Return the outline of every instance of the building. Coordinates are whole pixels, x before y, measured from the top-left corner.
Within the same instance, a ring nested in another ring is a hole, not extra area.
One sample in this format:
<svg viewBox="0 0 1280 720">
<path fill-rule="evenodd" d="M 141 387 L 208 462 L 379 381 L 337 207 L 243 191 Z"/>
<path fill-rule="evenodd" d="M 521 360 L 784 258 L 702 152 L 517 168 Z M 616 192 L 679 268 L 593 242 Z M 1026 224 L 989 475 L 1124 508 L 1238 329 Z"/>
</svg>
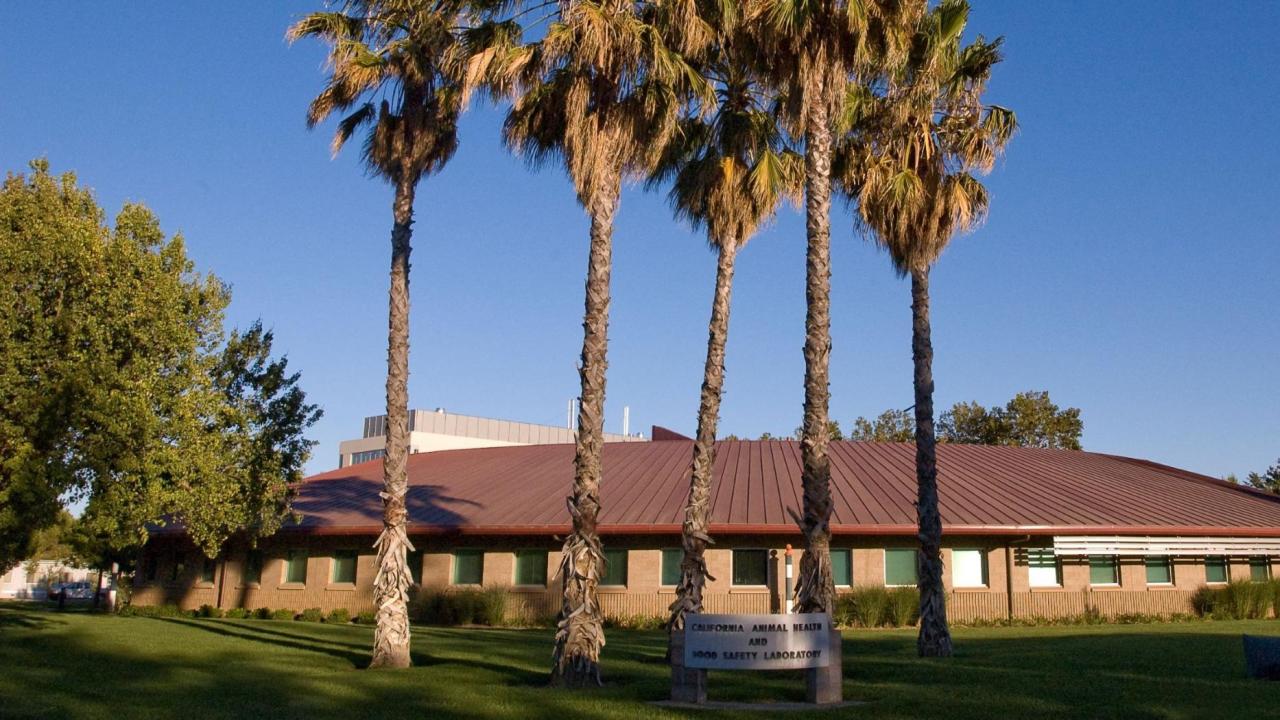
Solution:
<svg viewBox="0 0 1280 720">
<path fill-rule="evenodd" d="M 945 573 L 951 617 L 957 621 L 1079 614 L 1090 608 L 1105 615 L 1185 613 L 1197 588 L 1234 579 L 1267 578 L 1280 569 L 1280 497 L 1152 462 L 1087 452 L 946 444 L 938 448 Z M 572 481 L 573 445 L 538 445 L 426 453 L 410 457 L 409 532 L 417 549 L 410 560 L 415 581 L 427 587 L 510 587 L 516 612 L 528 617 L 553 614 L 559 607 L 559 540 L 570 529 L 564 502 Z M 316 475 L 303 482 L 294 505 L 303 518 L 252 550 L 235 544 L 218 561 L 207 561 L 174 529 L 152 538 L 135 585 L 135 603 L 369 610 L 375 569 L 374 539 L 381 527 L 381 462 L 372 461 Z M 771 612 L 782 606 L 782 555 L 787 544 L 803 545 L 793 516 L 801 507 L 799 444 L 794 441 L 728 441 L 719 443 L 713 490 L 712 532 L 706 605 L 709 612 Z M 607 615 L 661 615 L 673 598 L 692 444 L 686 440 L 606 445 L 600 529 L 609 564 L 600 600 Z M 831 444 L 833 563 L 840 587 L 915 584 L 915 452 L 912 444 L 836 442 Z"/>
<path fill-rule="evenodd" d="M 35 600 L 44 600 L 48 598 L 50 587 L 57 587 L 72 583 L 85 583 L 96 582 L 96 573 L 87 568 L 74 566 L 61 561 L 51 560 L 24 560 L 0 575 L 0 599 Z"/>
<path fill-rule="evenodd" d="M 573 428 L 494 419 L 450 413 L 440 407 L 433 411 L 413 410 L 409 411 L 410 453 L 422 453 L 446 450 L 527 445 L 573 443 L 575 439 Z M 365 417 L 362 438 L 341 441 L 339 447 L 339 468 L 382 458 L 385 453 L 386 415 Z M 628 434 L 624 426 L 624 434 L 605 433 L 605 442 L 644 442 L 643 434 Z"/>
</svg>

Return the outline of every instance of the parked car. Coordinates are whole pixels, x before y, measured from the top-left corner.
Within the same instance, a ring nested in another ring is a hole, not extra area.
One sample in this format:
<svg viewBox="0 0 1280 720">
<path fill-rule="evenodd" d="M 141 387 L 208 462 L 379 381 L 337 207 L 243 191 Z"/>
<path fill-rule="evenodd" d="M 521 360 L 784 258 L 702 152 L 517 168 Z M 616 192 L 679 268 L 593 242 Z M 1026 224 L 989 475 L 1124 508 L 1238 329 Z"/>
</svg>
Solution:
<svg viewBox="0 0 1280 720">
<path fill-rule="evenodd" d="M 94 585 L 86 581 L 81 581 L 52 586 L 48 597 L 55 597 L 60 590 L 65 591 L 67 600 L 85 600 L 92 599 L 95 591 Z"/>
</svg>

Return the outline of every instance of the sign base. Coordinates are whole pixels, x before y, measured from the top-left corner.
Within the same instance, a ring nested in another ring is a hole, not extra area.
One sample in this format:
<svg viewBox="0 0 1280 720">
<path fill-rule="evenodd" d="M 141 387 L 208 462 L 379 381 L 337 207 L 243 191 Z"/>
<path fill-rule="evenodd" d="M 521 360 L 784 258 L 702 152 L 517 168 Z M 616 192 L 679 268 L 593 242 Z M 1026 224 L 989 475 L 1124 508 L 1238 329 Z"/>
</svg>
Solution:
<svg viewBox="0 0 1280 720">
<path fill-rule="evenodd" d="M 830 661 L 826 666 L 811 668 L 806 671 L 806 700 L 810 703 L 823 705 L 843 703 L 842 643 L 841 634 L 833 628 L 829 634 L 828 656 Z"/>
</svg>

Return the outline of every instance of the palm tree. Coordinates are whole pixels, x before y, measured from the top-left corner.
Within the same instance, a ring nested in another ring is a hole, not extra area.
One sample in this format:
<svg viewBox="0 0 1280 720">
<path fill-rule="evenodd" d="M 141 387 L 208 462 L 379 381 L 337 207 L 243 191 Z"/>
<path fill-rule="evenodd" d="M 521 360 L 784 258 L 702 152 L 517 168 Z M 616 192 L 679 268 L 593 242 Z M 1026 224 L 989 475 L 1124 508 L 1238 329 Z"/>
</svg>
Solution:
<svg viewBox="0 0 1280 720">
<path fill-rule="evenodd" d="M 388 367 L 386 386 L 387 439 L 384 466 L 384 527 L 375 544 L 378 550 L 378 570 L 374 584 L 377 618 L 371 667 L 406 667 L 410 665 L 410 635 L 407 606 L 411 577 L 405 556 L 412 548 L 406 532 L 406 508 L 408 444 L 408 404 L 409 276 L 414 195 L 420 178 L 441 171 L 457 148 L 457 122 L 462 106 L 462 89 L 454 71 L 461 4 L 447 0 L 425 3 L 410 0 L 347 0 L 338 11 L 312 13 L 292 26 L 286 36 L 291 41 L 313 36 L 328 44 L 331 73 L 325 89 L 310 103 L 306 125 L 313 127 L 335 114 L 343 114 L 331 145 L 335 154 L 362 128 L 366 130 L 362 156 L 369 171 L 393 184 L 394 192 L 389 301 Z"/>
<path fill-rule="evenodd" d="M 803 139 L 806 230 L 806 291 L 804 409 L 801 440 L 803 515 L 800 524 L 806 543 L 800 564 L 796 590 L 798 612 L 829 612 L 834 609 L 835 591 L 829 553 L 831 508 L 829 444 L 830 266 L 830 206 L 833 130 L 841 116 L 845 89 L 851 77 L 858 83 L 870 82 L 903 57 L 905 49 L 903 27 L 911 27 L 925 5 L 925 0 L 753 0 L 747 15 L 770 66 L 770 78 L 782 98 L 794 133 Z"/>
<path fill-rule="evenodd" d="M 656 185 L 669 179 L 673 181 L 668 197 L 677 216 L 706 231 L 708 243 L 717 253 L 717 267 L 695 442 L 692 454 L 690 488 L 683 521 L 681 576 L 667 626 L 670 633 L 683 628 L 685 614 L 702 612 L 703 588 L 710 577 L 704 556 L 708 544 L 711 485 L 715 454 L 715 443 L 724 378 L 725 352 L 736 254 L 774 213 L 782 200 L 798 195 L 804 160 L 788 148 L 771 107 L 772 101 L 748 63 L 755 55 L 747 37 L 736 31 L 732 6 L 716 2 L 703 10 L 719 30 L 717 42 L 710 48 L 700 70 L 717 87 L 714 108 L 702 109 L 685 119 L 649 184 Z"/>
<path fill-rule="evenodd" d="M 909 63 L 890 85 L 887 95 L 869 106 L 841 163 L 841 183 L 858 201 L 860 227 L 886 251 L 899 275 L 910 275 L 912 296 L 918 527 L 921 550 L 919 558 L 920 626 L 918 649 L 920 656 L 950 656 L 952 645 L 946 618 L 941 549 L 942 524 L 938 506 L 936 445 L 934 422 L 929 280 L 931 268 L 955 235 L 969 230 L 982 222 L 988 207 L 988 194 L 974 173 L 988 173 L 1017 127 L 1014 113 L 1000 106 L 984 106 L 980 100 L 994 65 L 1001 61 L 1000 39 L 989 42 L 980 37 L 962 48 L 959 40 L 968 16 L 967 0 L 945 0 L 924 17 L 914 39 Z"/>
<path fill-rule="evenodd" d="M 561 565 L 563 599 L 554 643 L 552 682 L 573 687 L 600 682 L 599 655 L 605 642 L 597 588 L 604 571 L 604 557 L 597 527 L 599 515 L 613 222 L 624 178 L 649 174 L 678 125 L 679 111 L 689 92 L 706 94 L 706 85 L 659 29 L 660 9 L 656 4 L 631 0 L 566 0 L 555 4 L 543 38 L 521 45 L 521 31 L 512 18 L 491 23 L 473 35 L 472 75 L 516 96 L 503 126 L 507 145 L 535 166 L 560 159 L 591 222 L 580 371 L 581 388 L 572 495 L 566 500 L 574 528 L 563 543 Z M 533 2 L 520 13 L 552 4 Z M 506 3 L 497 2 L 498 11 L 507 11 Z"/>
</svg>

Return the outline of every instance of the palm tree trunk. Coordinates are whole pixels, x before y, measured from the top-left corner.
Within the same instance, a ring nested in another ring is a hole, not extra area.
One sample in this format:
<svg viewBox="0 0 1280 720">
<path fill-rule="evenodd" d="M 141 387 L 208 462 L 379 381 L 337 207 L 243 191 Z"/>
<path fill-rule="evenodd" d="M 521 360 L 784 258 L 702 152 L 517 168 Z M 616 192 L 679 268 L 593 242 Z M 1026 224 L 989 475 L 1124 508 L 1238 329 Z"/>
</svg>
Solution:
<svg viewBox="0 0 1280 720">
<path fill-rule="evenodd" d="M 952 653 L 952 643 L 947 623 L 941 554 L 942 525 L 940 516 L 937 486 L 936 444 L 933 412 L 933 394 L 931 330 L 929 315 L 929 272 L 928 268 L 911 270 L 913 325 L 912 348 L 914 367 L 915 404 L 918 534 L 921 545 L 919 558 L 920 626 L 917 648 L 921 657 L 949 657 Z"/>
<path fill-rule="evenodd" d="M 411 547 L 406 530 L 406 509 L 408 445 L 408 406 L 409 276 L 415 183 L 407 178 L 397 181 L 394 203 L 389 301 L 388 368 L 386 384 L 387 422 L 384 467 L 384 529 L 376 541 L 378 570 L 374 583 L 374 593 L 377 611 L 371 667 L 403 668 L 410 665 L 410 634 L 407 603 L 411 579 L 406 556 Z"/>
<path fill-rule="evenodd" d="M 830 468 L 827 452 L 830 431 L 828 414 L 829 398 L 830 312 L 830 235 L 831 133 L 829 121 L 830 110 L 824 81 L 818 80 L 808 102 L 806 125 L 805 169 L 807 236 L 804 409 L 801 440 L 803 503 L 802 531 L 805 535 L 806 547 L 801 559 L 796 591 L 797 612 L 829 612 L 834 610 L 835 592 L 830 559 L 830 517 L 831 513 Z"/>
<path fill-rule="evenodd" d="M 713 542 L 709 535 L 709 521 L 711 489 L 715 456 L 715 442 L 724 381 L 726 347 L 735 259 L 738 245 L 735 238 L 718 243 L 718 261 L 698 419 L 697 432 L 692 457 L 690 487 L 682 533 L 683 554 L 680 579 L 675 600 L 670 607 L 669 633 L 683 629 L 685 614 L 702 613 L 703 590 L 707 581 L 715 579 L 709 575 L 704 555 L 707 546 Z"/>
<path fill-rule="evenodd" d="M 597 588 L 605 568 L 602 546 L 597 532 L 603 439 L 604 409 L 607 360 L 607 334 L 610 299 L 611 249 L 612 224 L 620 192 L 620 173 L 616 173 L 591 200 L 588 206 L 591 223 L 580 374 L 581 391 L 575 459 L 573 494 L 567 501 L 574 528 L 563 544 L 561 564 L 563 599 L 553 653 L 552 683 L 578 688 L 591 683 L 600 685 L 599 657 L 605 641 Z"/>
</svg>

